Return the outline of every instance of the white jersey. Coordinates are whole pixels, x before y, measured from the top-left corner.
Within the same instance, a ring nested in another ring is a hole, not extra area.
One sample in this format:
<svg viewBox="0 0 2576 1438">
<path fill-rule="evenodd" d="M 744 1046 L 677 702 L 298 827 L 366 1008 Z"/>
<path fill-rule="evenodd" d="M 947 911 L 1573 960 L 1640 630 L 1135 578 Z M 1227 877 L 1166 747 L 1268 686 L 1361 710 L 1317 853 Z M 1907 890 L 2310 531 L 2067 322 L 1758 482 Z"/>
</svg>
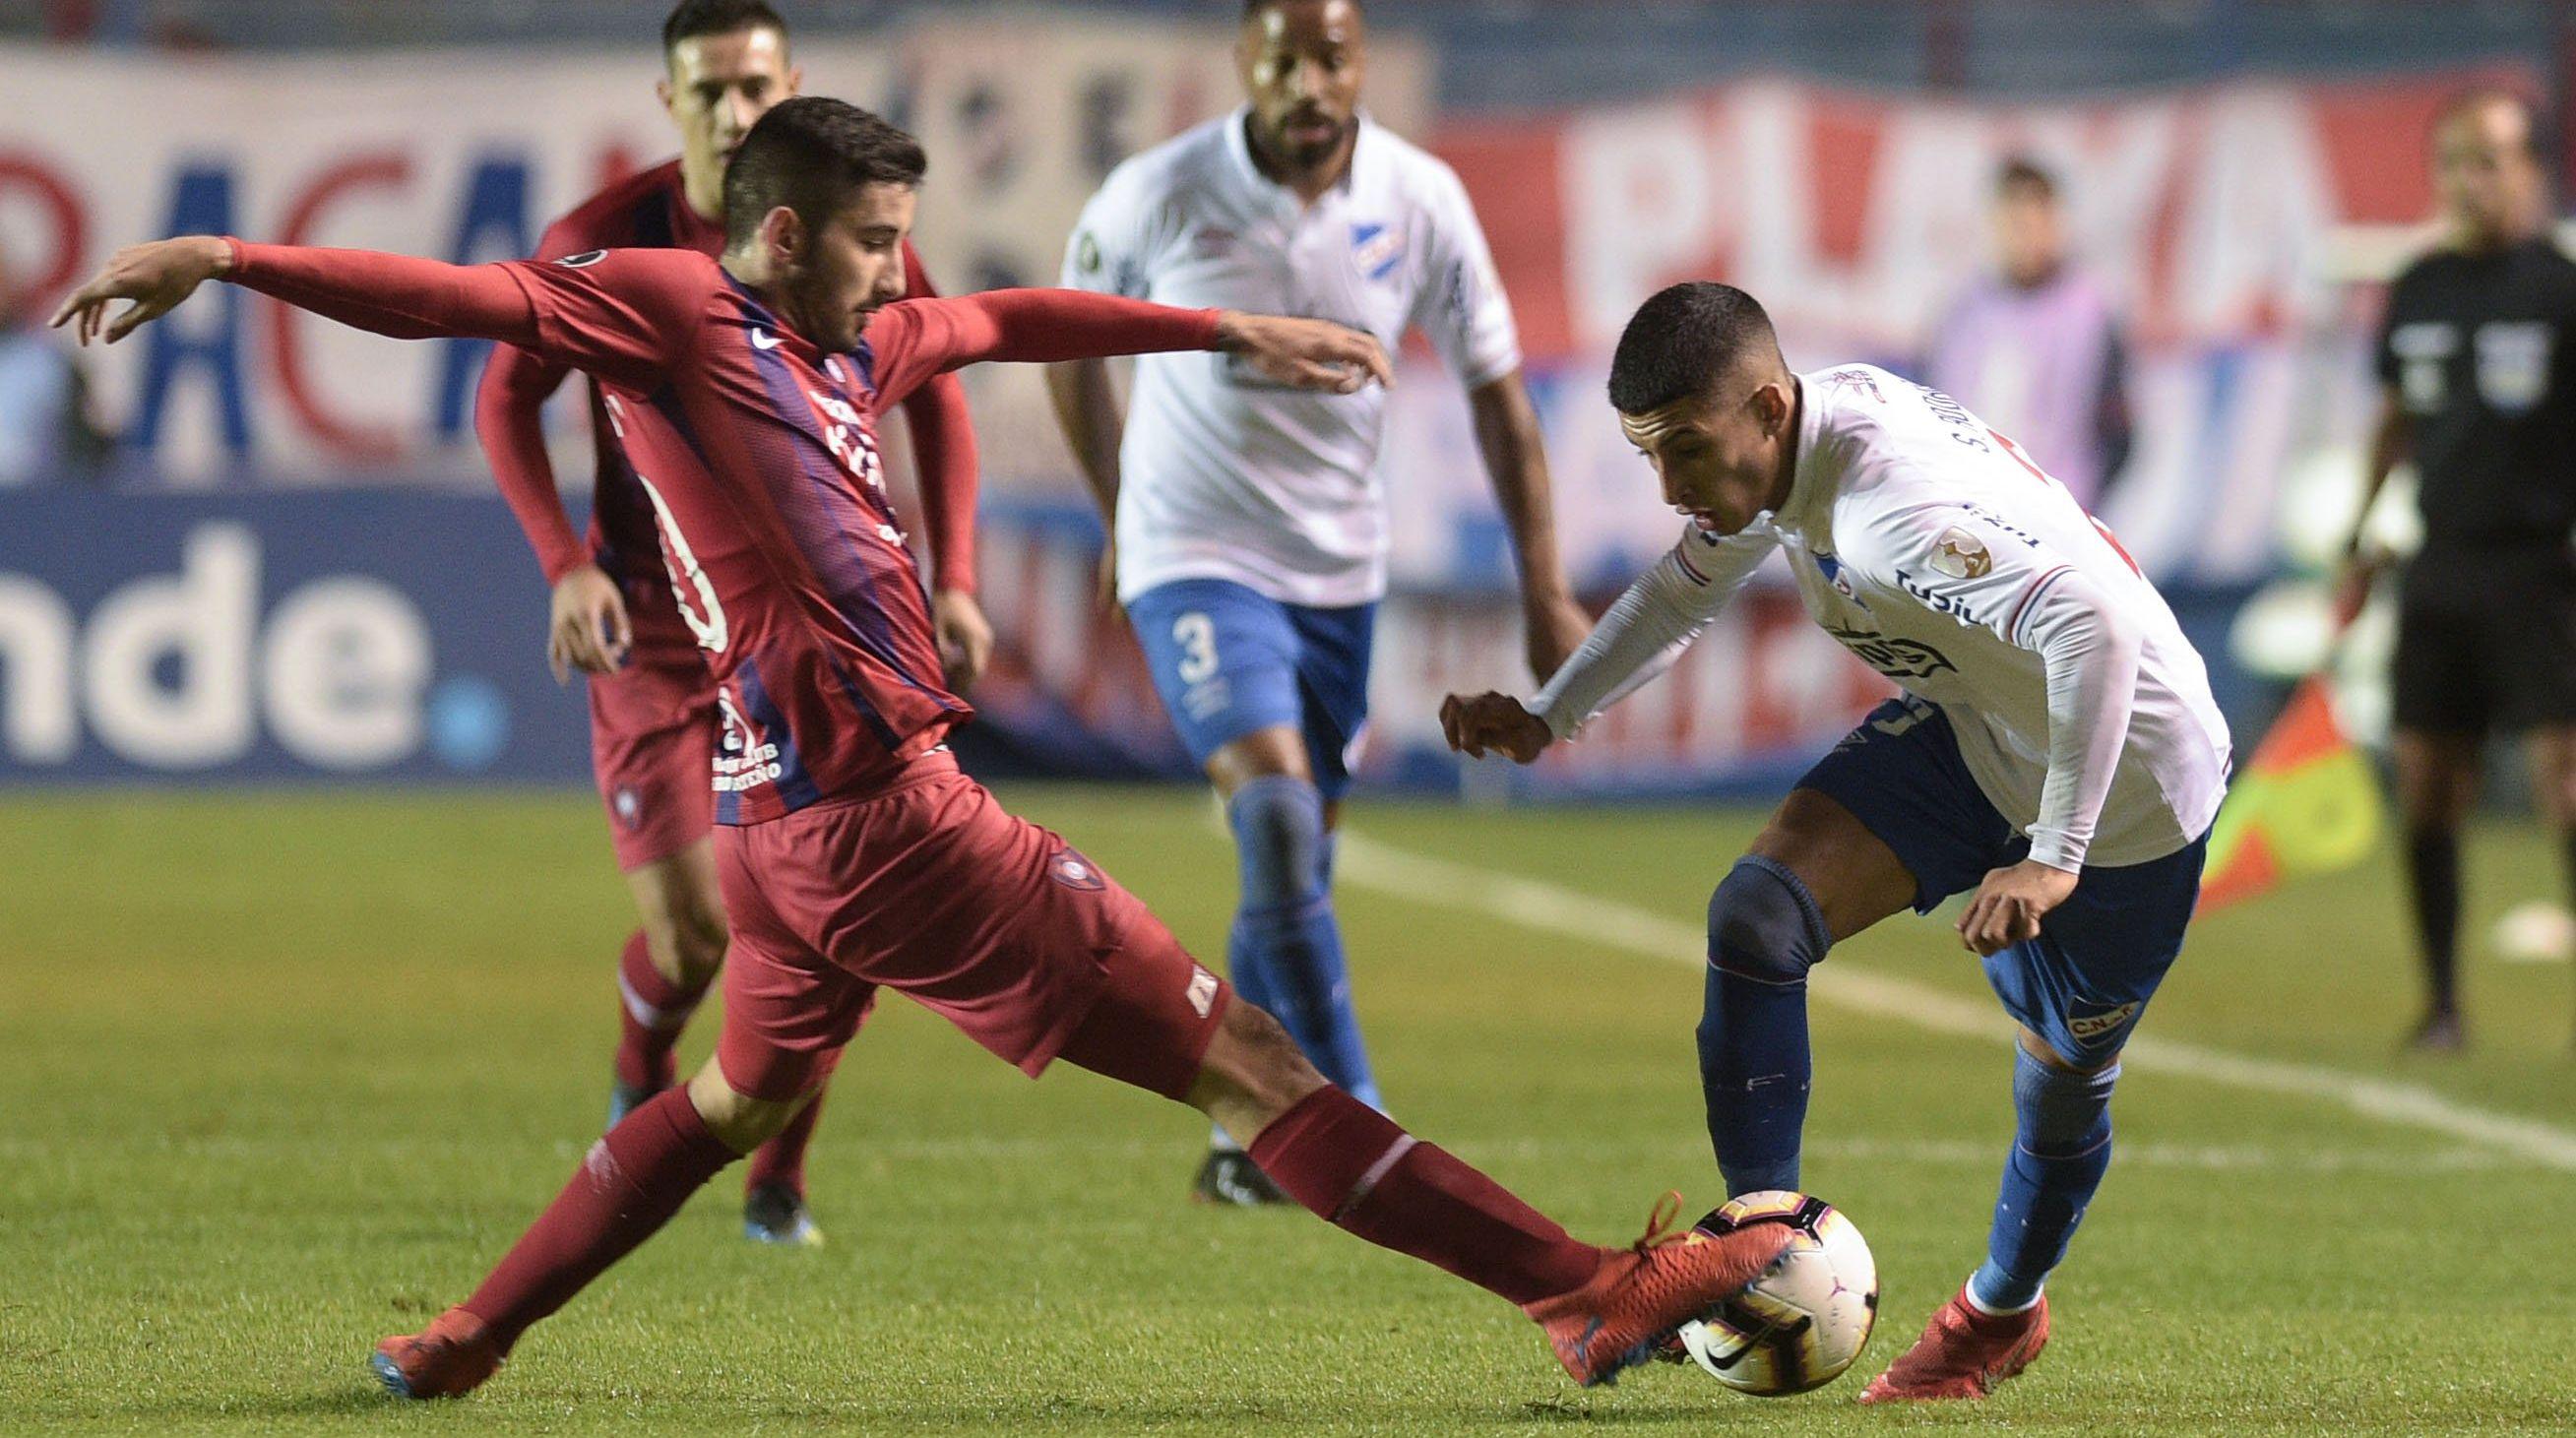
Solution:
<svg viewBox="0 0 2576 1438">
<path fill-rule="evenodd" d="M 1069 243 L 1063 285 L 1170 304 L 1327 318 L 1374 335 L 1392 354 L 1407 328 L 1423 329 L 1448 367 L 1470 388 L 1508 375 L 1521 364 L 1514 321 L 1462 183 L 1443 162 L 1362 117 L 1347 178 L 1309 207 L 1254 167 L 1241 109 L 1128 159 L 1089 202 Z M 1123 441 L 1115 531 L 1121 600 L 1173 579 L 1215 576 L 1289 603 L 1339 607 L 1378 600 L 1386 588 L 1388 535 L 1378 461 L 1386 397 L 1376 386 L 1346 396 L 1293 391 L 1264 380 L 1229 355 L 1195 352 L 1140 356 Z"/>
<path fill-rule="evenodd" d="M 1794 476 L 1786 502 L 1731 537 L 1690 526 L 1678 546 L 1635 585 L 1531 706 L 1560 738 L 1667 665 L 1774 548 L 1785 551 L 1808 614 L 1868 665 L 1948 713 L 1964 763 L 1992 806 L 2032 840 L 2031 858 L 2062 869 L 2140 864 L 2178 851 L 2208 830 L 2223 796 L 2231 744 L 2200 659 L 2159 594 L 2066 490 L 1950 397 L 1871 366 L 1849 365 L 1797 377 L 1802 404 Z"/>
</svg>

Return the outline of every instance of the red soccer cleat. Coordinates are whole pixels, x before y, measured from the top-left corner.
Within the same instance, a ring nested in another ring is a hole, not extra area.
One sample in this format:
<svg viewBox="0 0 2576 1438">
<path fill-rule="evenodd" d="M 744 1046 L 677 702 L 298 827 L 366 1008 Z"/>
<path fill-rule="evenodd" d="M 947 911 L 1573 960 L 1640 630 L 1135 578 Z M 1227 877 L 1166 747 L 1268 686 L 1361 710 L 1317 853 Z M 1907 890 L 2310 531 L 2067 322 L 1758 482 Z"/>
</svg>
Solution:
<svg viewBox="0 0 2576 1438">
<path fill-rule="evenodd" d="M 2044 1296 L 2030 1309 L 2014 1314 L 1987 1315 L 1969 1305 L 1964 1288 L 1931 1317 L 1921 1338 L 1866 1387 L 1859 1400 L 1863 1403 L 1956 1399 L 1973 1401 L 1988 1396 L 1997 1384 L 2020 1373 L 2042 1350 L 2049 1336 L 2048 1306 Z"/>
<path fill-rule="evenodd" d="M 501 1365 L 506 1355 L 481 1319 L 459 1308 L 450 1308 L 419 1334 L 390 1336 L 378 1343 L 369 1365 L 388 1392 L 399 1398 L 422 1399 L 464 1396 L 488 1379 Z"/>
<path fill-rule="evenodd" d="M 1653 1210 L 1646 1233 L 1628 1249 L 1606 1249 L 1595 1277 L 1571 1292 L 1523 1306 L 1524 1312 L 1544 1329 L 1562 1366 L 1584 1386 L 1613 1382 L 1621 1371 L 1649 1359 L 1679 1327 L 1711 1312 L 1763 1274 L 1792 1242 L 1786 1225 L 1760 1225 L 1718 1238 L 1692 1228 L 1676 1234 L 1668 1231 L 1680 1208 L 1680 1195 L 1668 1192 Z"/>
</svg>

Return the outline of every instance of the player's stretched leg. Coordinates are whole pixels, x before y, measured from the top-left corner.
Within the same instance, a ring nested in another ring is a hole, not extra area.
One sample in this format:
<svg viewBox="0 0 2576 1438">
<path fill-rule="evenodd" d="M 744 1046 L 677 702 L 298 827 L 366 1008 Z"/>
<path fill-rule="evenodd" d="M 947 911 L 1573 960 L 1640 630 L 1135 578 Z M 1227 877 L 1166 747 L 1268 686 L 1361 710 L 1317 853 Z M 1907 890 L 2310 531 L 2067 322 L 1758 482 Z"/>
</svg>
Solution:
<svg viewBox="0 0 2576 1438">
<path fill-rule="evenodd" d="M 1716 1239 L 1692 1231 L 1669 1233 L 1677 1198 L 1669 1194 L 1635 1245 L 1606 1249 L 1581 1242 L 1485 1175 L 1323 1079 L 1276 1019 L 1210 984 L 1210 1023 L 1193 1023 L 1190 1010 L 1171 1001 L 1196 966 L 1163 934 L 1159 943 L 1130 943 L 1111 994 L 1066 1042 L 1060 1058 L 1188 1103 L 1234 1134 L 1279 1187 L 1321 1218 L 1369 1242 L 1426 1261 L 1515 1304 L 1541 1325 L 1564 1369 L 1586 1385 L 1608 1381 L 1648 1357 L 1682 1324 L 1704 1314 L 1760 1276 L 1787 1246 L 1783 1235 L 1763 1227 Z M 1130 936 L 1153 939 L 1147 915 Z"/>
<path fill-rule="evenodd" d="M 1751 847 L 1713 892 L 1708 911 L 1709 957 L 1698 1043 L 1708 1129 L 1728 1194 L 1799 1188 L 1801 1140 L 1811 1075 L 1806 1006 L 1807 971 L 1836 943 L 1915 901 L 1918 884 L 1894 852 L 1837 801 L 1812 788 L 1794 789 Z"/>
<path fill-rule="evenodd" d="M 818 1094 L 840 1051 L 872 1008 L 876 986 L 852 977 L 787 935 L 757 895 L 747 891 L 735 911 L 756 925 L 750 938 L 738 938 L 725 973 L 725 1020 L 717 1051 L 685 1088 L 668 1089 L 641 1105 L 595 1143 L 568 1184 L 471 1296 L 421 1331 L 380 1341 L 370 1363 L 387 1391 L 404 1398 L 458 1397 L 490 1378 L 523 1334 L 659 1229 L 695 1191 L 736 1158 L 774 1140 Z"/>
<path fill-rule="evenodd" d="M 785 1127 L 813 1093 L 783 1101 L 757 1100 L 732 1089 L 714 1058 L 686 1088 L 667 1089 L 639 1106 L 592 1146 L 573 1178 L 468 1299 L 443 1313 L 424 1332 L 389 1337 L 378 1344 L 370 1365 L 390 1394 L 415 1399 L 461 1396 L 491 1377 L 529 1326 L 560 1308 L 597 1276 L 652 1235 L 717 1172 Z"/>
</svg>

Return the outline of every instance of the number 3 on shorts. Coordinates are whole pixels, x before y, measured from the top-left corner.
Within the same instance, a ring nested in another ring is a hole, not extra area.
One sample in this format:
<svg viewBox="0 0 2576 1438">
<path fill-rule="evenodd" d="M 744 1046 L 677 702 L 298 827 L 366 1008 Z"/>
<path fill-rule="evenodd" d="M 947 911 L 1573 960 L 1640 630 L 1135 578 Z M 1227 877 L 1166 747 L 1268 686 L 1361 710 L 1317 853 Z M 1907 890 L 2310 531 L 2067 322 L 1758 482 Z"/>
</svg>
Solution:
<svg viewBox="0 0 2576 1438">
<path fill-rule="evenodd" d="M 1210 617 L 1204 612 L 1193 611 L 1176 616 L 1172 626 L 1172 638 L 1183 650 L 1176 674 L 1183 684 L 1195 685 L 1215 676 L 1219 667 L 1215 628 Z"/>
</svg>

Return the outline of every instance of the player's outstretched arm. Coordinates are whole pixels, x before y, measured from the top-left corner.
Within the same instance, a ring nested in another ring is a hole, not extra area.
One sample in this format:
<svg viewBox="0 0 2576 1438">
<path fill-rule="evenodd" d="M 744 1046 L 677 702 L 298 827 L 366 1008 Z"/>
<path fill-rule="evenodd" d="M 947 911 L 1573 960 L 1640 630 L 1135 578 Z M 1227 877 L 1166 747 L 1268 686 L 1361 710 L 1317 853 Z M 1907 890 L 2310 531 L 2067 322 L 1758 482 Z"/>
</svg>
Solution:
<svg viewBox="0 0 2576 1438">
<path fill-rule="evenodd" d="M 1527 705 L 1556 737 L 1570 737 L 1595 715 L 1663 673 L 1714 618 L 1775 545 L 1769 538 L 1741 535 L 1710 545 L 1692 528 L 1678 545 L 1632 583 Z"/>
<path fill-rule="evenodd" d="M 1773 546 L 1770 540 L 1746 536 L 1707 546 L 1693 531 L 1671 552 L 1634 582 L 1538 693 L 1526 702 L 1500 693 L 1447 697 L 1440 712 L 1445 736 L 1453 749 L 1480 758 L 1489 750 L 1528 764 L 1553 740 L 1570 737 L 1592 716 L 1662 673 L 1712 619 Z M 1698 565 L 1683 556 L 1683 546 L 1708 549 Z"/>
<path fill-rule="evenodd" d="M 501 266 L 465 266 L 371 251 L 246 244 L 230 237 L 191 236 L 133 246 L 116 252 L 98 274 L 67 298 L 52 320 L 55 327 L 77 320 L 76 334 L 83 344 L 102 335 L 111 344 L 173 309 L 210 278 L 237 283 L 346 324 L 397 338 L 480 337 L 533 348 L 538 345 L 534 306 L 520 286 Z M 107 308 L 120 299 L 132 302 L 111 320 Z"/>
<path fill-rule="evenodd" d="M 1032 288 L 991 291 L 957 298 L 897 302 L 879 312 L 867 333 L 879 360 L 879 403 L 895 403 L 930 374 L 987 361 L 1037 363 L 1186 350 L 1213 350 L 1239 354 L 1260 374 L 1294 387 L 1344 393 L 1392 380 L 1391 366 L 1374 337 L 1330 322 L 1227 311 L 1186 309 L 1082 291 Z"/>
</svg>

